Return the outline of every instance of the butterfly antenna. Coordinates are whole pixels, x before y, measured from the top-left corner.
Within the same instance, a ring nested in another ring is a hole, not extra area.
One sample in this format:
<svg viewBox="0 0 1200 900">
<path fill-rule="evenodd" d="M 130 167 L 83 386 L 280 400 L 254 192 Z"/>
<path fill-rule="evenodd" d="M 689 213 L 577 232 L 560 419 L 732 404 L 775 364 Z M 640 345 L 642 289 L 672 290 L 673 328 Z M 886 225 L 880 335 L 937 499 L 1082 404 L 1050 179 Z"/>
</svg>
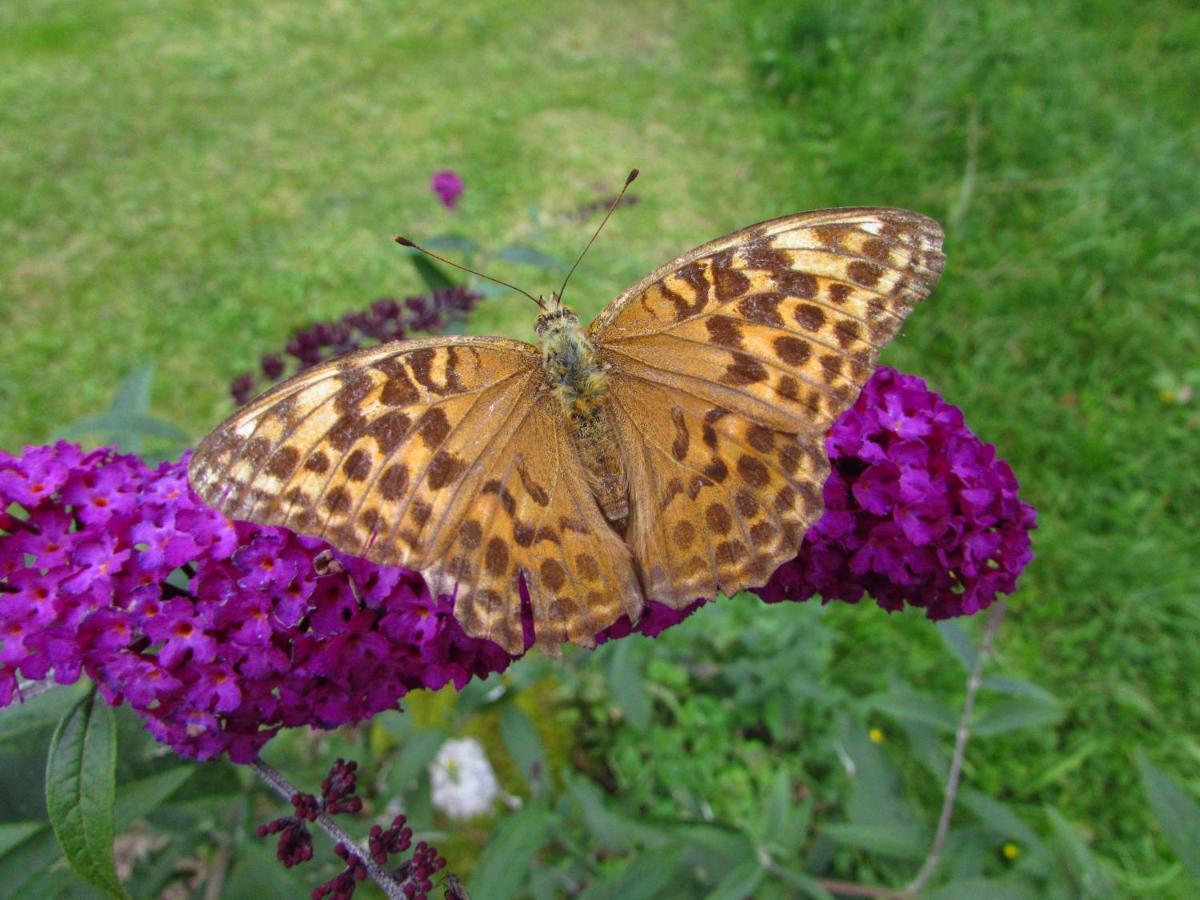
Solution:
<svg viewBox="0 0 1200 900">
<path fill-rule="evenodd" d="M 527 297 L 537 305 L 544 309 L 543 303 L 526 291 L 514 285 L 497 278 L 487 275 L 443 257 L 424 248 L 402 235 L 394 237 L 395 242 L 403 246 L 411 248 L 446 264 L 511 289 Z"/>
<path fill-rule="evenodd" d="M 639 170 L 634 167 L 627 177 L 620 192 L 610 205 L 604 218 L 568 273 L 557 295 L 560 304 L 568 281 L 579 264 L 619 203 L 630 184 L 639 176 Z"/>
</svg>

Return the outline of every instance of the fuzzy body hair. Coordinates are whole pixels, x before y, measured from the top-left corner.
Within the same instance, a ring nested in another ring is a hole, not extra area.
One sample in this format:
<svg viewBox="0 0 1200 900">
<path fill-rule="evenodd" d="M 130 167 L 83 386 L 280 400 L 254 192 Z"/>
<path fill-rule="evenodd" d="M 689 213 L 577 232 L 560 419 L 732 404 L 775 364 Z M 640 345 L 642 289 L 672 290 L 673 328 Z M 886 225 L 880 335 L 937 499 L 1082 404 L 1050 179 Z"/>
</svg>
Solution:
<svg viewBox="0 0 1200 900">
<path fill-rule="evenodd" d="M 601 366 L 600 356 L 572 310 L 561 305 L 537 318 L 537 330 L 543 357 L 543 366 L 546 382 L 557 398 L 589 480 L 589 486 L 606 518 L 619 530 L 623 530 L 628 516 L 627 479 L 609 406 L 608 380 Z"/>
</svg>

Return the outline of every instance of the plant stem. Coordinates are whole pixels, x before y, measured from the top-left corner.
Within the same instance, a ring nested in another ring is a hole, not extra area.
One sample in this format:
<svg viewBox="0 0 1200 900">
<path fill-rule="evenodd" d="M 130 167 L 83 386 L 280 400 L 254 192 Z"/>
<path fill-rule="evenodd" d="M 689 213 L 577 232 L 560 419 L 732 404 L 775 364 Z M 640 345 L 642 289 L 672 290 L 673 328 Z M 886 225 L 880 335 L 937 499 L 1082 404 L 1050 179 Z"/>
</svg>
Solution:
<svg viewBox="0 0 1200 900">
<path fill-rule="evenodd" d="M 374 862 L 355 840 L 336 823 L 327 813 L 322 812 L 317 815 L 316 822 L 325 833 L 337 843 L 343 844 L 348 850 L 362 861 L 371 877 L 391 900 L 405 900 L 400 884 L 386 871 Z M 249 764 L 252 770 L 286 800 L 290 802 L 292 796 L 300 792 L 279 771 L 259 757 L 255 757 Z"/>
<path fill-rule="evenodd" d="M 936 832 L 927 857 L 917 875 L 904 890 L 904 896 L 916 897 L 930 878 L 938 864 L 947 837 L 954 808 L 968 741 L 970 736 L 974 702 L 982 680 L 982 670 L 993 649 L 994 641 L 1006 611 L 1006 601 L 1000 599 L 992 606 L 976 658 L 969 677 L 966 694 L 956 735 L 956 741 L 945 791 L 943 804 Z"/>
</svg>

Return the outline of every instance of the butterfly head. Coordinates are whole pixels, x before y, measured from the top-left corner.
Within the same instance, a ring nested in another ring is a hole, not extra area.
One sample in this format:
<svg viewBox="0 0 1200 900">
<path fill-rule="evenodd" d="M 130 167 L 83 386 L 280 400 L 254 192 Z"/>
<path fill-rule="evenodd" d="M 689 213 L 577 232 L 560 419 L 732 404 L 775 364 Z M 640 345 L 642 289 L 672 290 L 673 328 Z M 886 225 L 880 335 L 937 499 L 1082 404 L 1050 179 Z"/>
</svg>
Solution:
<svg viewBox="0 0 1200 900">
<path fill-rule="evenodd" d="M 539 298 L 539 304 L 544 311 L 536 318 L 535 330 L 539 337 L 543 339 L 553 334 L 567 330 L 577 330 L 579 326 L 579 317 L 572 309 L 563 305 L 559 293 L 552 293 L 549 298 Z"/>
</svg>

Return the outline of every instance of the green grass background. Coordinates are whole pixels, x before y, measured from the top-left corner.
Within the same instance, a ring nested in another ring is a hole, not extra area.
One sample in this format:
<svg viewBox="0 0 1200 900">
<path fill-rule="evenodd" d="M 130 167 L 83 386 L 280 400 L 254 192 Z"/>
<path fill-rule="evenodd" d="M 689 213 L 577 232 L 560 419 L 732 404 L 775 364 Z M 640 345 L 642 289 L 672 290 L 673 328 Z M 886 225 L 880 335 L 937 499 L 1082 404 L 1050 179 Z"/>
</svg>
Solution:
<svg viewBox="0 0 1200 900">
<path fill-rule="evenodd" d="M 232 409 L 225 385 L 299 325 L 421 287 L 390 235 L 464 231 L 490 247 L 527 233 L 532 205 L 541 210 L 544 249 L 569 259 L 590 232 L 569 211 L 614 189 L 632 164 L 642 168 L 637 204 L 616 215 L 572 283 L 573 300 L 585 315 L 675 253 L 743 224 L 807 208 L 881 203 L 916 208 L 946 223 L 948 269 L 884 361 L 928 378 L 1012 464 L 1041 519 L 1031 566 L 1000 639 L 1003 663 L 1057 693 L 1069 712 L 1057 729 L 990 742 L 988 756 L 970 756 L 972 784 L 1022 807 L 1053 803 L 1088 831 L 1132 893 L 1173 865 L 1143 800 L 1131 756 L 1137 745 L 1194 791 L 1200 789 L 1200 709 L 1192 682 L 1200 671 L 1200 474 L 1195 446 L 1200 428 L 1200 184 L 1195 171 L 1200 154 L 1200 9 L 1183 2 L 942 3 L 708 3 L 158 3 L 9 0 L 0 14 L 0 447 L 45 441 L 70 420 L 105 407 L 121 377 L 151 361 L 158 367 L 153 410 L 199 436 Z M 838 671 L 848 684 L 876 690 L 880 658 L 918 683 L 948 687 L 958 682 L 925 621 L 862 607 L 836 610 Z M 512 296 L 490 300 L 472 317 L 471 331 L 531 338 L 532 306 Z M 443 211 L 427 189 L 430 173 L 446 166 L 464 175 L 468 189 L 457 212 Z M 555 286 L 533 270 L 497 264 L 494 270 L 539 292 Z"/>
</svg>

